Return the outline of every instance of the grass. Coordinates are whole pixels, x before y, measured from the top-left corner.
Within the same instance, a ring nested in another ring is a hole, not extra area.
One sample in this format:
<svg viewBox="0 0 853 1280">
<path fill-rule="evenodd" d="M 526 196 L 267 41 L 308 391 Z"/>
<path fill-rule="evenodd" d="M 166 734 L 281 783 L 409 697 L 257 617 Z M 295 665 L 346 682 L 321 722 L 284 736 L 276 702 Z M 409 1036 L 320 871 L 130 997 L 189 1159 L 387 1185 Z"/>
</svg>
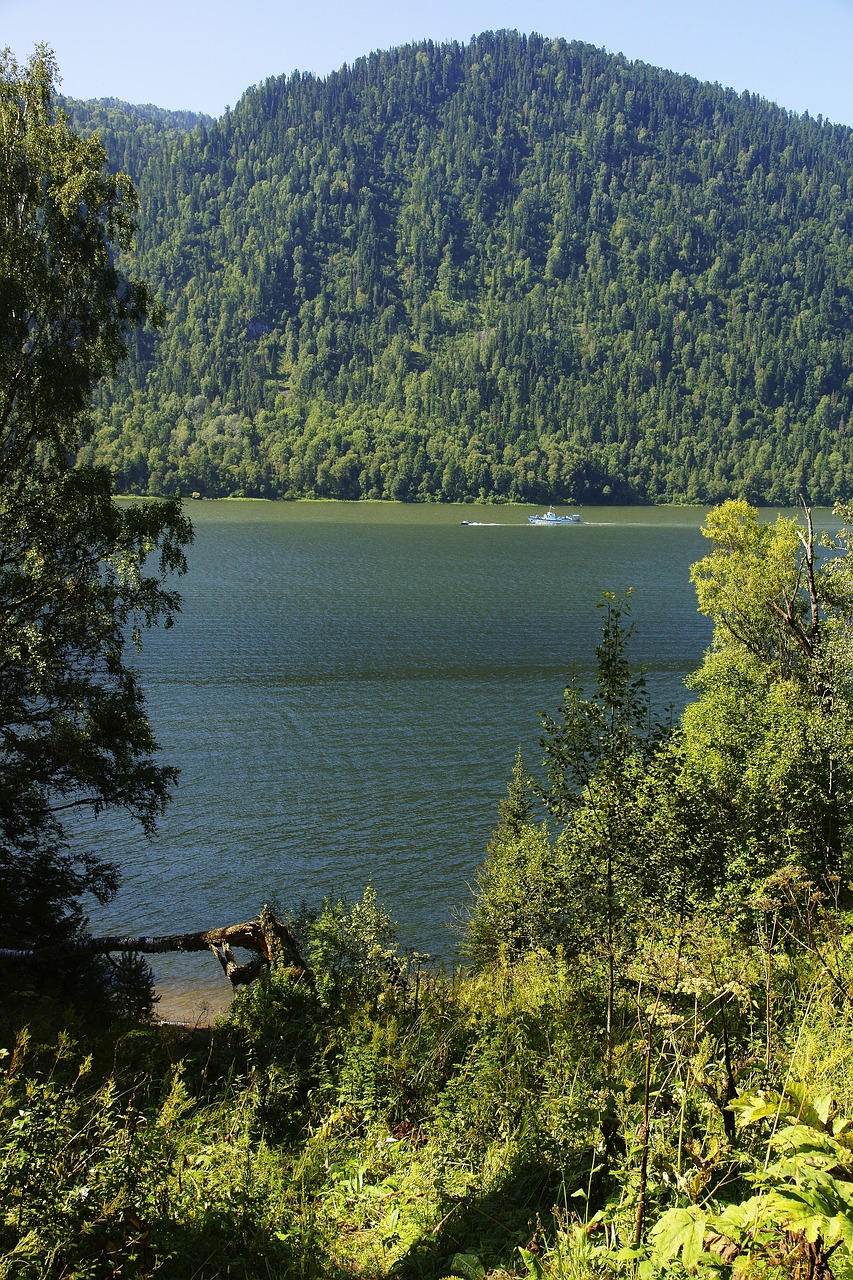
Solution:
<svg viewBox="0 0 853 1280">
<path fill-rule="evenodd" d="M 681 944 L 670 988 L 654 991 L 623 974 L 617 1036 L 608 1062 L 602 1032 L 601 974 L 542 951 L 478 974 L 422 977 L 418 989 L 389 985 L 370 965 L 324 989 L 310 990 L 275 972 L 243 996 L 207 1038 L 166 1027 L 132 1030 L 86 1051 L 65 1036 L 49 1045 L 24 1036 L 2 1057 L 0 1277 L 19 1280 L 157 1276 L 165 1280 L 253 1280 L 257 1277 L 300 1277 L 306 1280 L 534 1276 L 539 1280 L 634 1276 L 640 1260 L 646 1275 L 679 1274 L 680 1256 L 655 1262 L 655 1233 L 670 1213 L 718 1213 L 755 1195 L 754 1179 L 779 1164 L 768 1156 L 768 1121 L 728 1133 L 723 1089 L 730 1069 L 742 1098 L 789 1089 L 818 1115 L 831 1095 L 831 1115 L 853 1114 L 853 1072 L 848 1051 L 853 1009 L 807 953 L 778 960 L 769 1004 L 760 952 L 725 951 L 724 934 L 704 928 Z M 631 1253 L 643 1177 L 647 1227 L 640 1256 Z M 841 939 L 833 956 L 836 974 L 853 977 Z M 660 954 L 644 968 L 644 982 L 668 970 Z M 832 1266 L 843 1276 L 847 1248 L 838 1247 Z M 724 1000 L 711 980 L 716 973 L 731 989 Z M 776 1010 L 769 1038 L 763 1018 L 768 1006 Z M 644 1061 L 651 1047 L 649 1089 L 644 1084 Z"/>
</svg>

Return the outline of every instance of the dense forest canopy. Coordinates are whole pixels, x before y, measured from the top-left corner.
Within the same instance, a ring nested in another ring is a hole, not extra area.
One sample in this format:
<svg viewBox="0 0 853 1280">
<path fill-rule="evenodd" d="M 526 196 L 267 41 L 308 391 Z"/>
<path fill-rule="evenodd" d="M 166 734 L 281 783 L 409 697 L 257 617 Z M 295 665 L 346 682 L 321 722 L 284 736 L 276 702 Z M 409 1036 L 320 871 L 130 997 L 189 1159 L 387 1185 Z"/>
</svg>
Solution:
<svg viewBox="0 0 853 1280">
<path fill-rule="evenodd" d="M 734 495 L 756 502 L 833 502 L 853 491 L 853 453 L 848 432 L 853 394 L 852 208 L 853 131 L 576 43 L 502 31 L 461 43 L 414 45 L 368 56 L 324 79 L 295 72 L 252 89 L 218 121 L 113 103 L 65 103 L 75 128 L 99 131 L 114 167 L 129 172 L 140 193 L 140 233 L 129 267 L 147 280 L 167 313 L 165 329 L 138 341 L 130 365 L 102 394 L 85 459 L 108 463 L 126 491 L 431 500 L 715 501 Z"/>
</svg>

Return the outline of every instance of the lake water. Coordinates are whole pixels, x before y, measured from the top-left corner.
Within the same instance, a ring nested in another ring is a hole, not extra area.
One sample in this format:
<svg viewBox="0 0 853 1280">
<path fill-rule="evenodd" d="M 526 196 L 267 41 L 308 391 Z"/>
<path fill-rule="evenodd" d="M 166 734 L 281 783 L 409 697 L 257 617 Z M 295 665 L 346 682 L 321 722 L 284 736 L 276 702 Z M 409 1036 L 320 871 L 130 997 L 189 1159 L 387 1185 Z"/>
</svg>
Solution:
<svg viewBox="0 0 853 1280">
<path fill-rule="evenodd" d="M 180 787 L 155 839 L 148 842 L 120 819 L 102 817 L 94 829 L 97 841 L 124 869 L 117 901 L 91 912 L 94 930 L 167 934 L 253 919 L 266 900 L 290 906 L 344 892 L 357 897 L 370 882 L 398 921 L 403 944 L 451 959 L 454 953 L 451 911 L 466 905 L 519 745 L 530 769 L 540 762 L 538 711 L 556 709 L 572 669 L 591 678 L 599 635 L 601 591 L 635 589 L 633 659 L 645 665 L 657 706 L 684 705 L 683 676 L 700 662 L 711 631 L 697 611 L 687 569 L 705 550 L 699 509 L 585 508 L 580 527 L 530 527 L 525 508 L 228 501 L 189 504 L 196 531 L 180 620 L 172 631 L 147 636 L 141 662 L 152 718 L 167 760 L 182 768 Z M 188 1015 L 226 1002 L 230 990 L 212 955 L 155 959 L 164 1016 Z"/>
</svg>

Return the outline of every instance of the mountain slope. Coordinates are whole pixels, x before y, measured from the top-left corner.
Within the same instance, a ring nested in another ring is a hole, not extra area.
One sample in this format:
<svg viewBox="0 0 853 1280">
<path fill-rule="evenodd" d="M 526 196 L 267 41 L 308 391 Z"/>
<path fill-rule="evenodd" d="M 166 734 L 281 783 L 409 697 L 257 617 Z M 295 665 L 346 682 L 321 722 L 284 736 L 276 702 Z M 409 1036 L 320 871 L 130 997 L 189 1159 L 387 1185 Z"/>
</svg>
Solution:
<svg viewBox="0 0 853 1280">
<path fill-rule="evenodd" d="M 848 430 L 853 392 L 853 211 L 853 132 L 578 44 L 498 32 L 462 45 L 417 45 L 372 55 L 324 80 L 305 75 L 269 80 L 218 122 L 149 121 L 142 147 L 139 118 L 114 108 L 107 143 L 113 161 L 131 171 L 141 197 L 140 237 L 135 263 L 167 307 L 166 330 L 140 344 L 126 373 L 103 399 L 89 455 L 109 462 L 130 490 L 406 498 L 712 500 L 739 493 L 755 501 L 832 501 L 853 492 L 853 457 Z M 78 125 L 94 125 L 88 104 L 71 104 Z"/>
</svg>

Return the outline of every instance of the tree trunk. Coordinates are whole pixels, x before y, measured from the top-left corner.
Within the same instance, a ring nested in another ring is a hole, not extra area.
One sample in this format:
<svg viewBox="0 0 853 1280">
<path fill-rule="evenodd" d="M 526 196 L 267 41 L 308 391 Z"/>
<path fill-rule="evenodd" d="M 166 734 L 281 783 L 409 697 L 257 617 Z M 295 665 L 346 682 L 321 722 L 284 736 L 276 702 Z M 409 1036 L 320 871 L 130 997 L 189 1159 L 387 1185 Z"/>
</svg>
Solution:
<svg viewBox="0 0 853 1280">
<path fill-rule="evenodd" d="M 256 920 L 200 932 L 161 936 L 111 936 L 96 938 L 84 938 L 64 944 L 30 949 L 0 949 L 0 961 L 25 963 L 59 959 L 68 955 L 80 956 L 120 952 L 151 954 L 179 952 L 213 951 L 233 986 L 250 982 L 269 966 L 286 967 L 312 981 L 313 975 L 300 956 L 295 937 L 288 927 L 277 921 L 269 907 L 265 905 Z M 256 958 L 245 964 L 238 964 L 231 948 L 235 946 L 256 952 Z"/>
</svg>

